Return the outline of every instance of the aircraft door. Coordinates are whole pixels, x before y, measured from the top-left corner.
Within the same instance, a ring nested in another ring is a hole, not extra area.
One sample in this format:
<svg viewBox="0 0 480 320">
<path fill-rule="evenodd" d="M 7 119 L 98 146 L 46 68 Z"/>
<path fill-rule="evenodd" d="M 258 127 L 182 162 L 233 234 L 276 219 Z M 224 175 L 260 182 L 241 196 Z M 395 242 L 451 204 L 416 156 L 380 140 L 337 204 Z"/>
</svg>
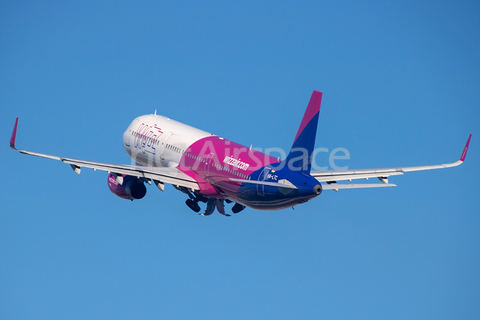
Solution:
<svg viewBox="0 0 480 320">
<path fill-rule="evenodd" d="M 204 166 L 204 171 L 205 177 L 209 177 L 211 173 L 213 164 L 214 160 L 213 162 L 214 155 L 215 154 L 211 153 L 207 156 Z"/>
<path fill-rule="evenodd" d="M 159 151 L 160 159 L 163 165 L 167 165 L 163 163 L 165 163 L 165 152 L 168 139 L 172 136 L 173 133 L 171 131 L 167 133 L 166 133 L 163 138 L 161 144 L 159 148 Z"/>
<path fill-rule="evenodd" d="M 258 181 L 265 181 L 268 175 L 268 174 L 271 170 L 271 168 L 267 167 L 265 167 L 258 177 Z M 264 188 L 266 186 L 262 185 L 258 185 L 257 183 L 257 191 L 258 195 L 264 196 L 265 195 Z"/>
</svg>

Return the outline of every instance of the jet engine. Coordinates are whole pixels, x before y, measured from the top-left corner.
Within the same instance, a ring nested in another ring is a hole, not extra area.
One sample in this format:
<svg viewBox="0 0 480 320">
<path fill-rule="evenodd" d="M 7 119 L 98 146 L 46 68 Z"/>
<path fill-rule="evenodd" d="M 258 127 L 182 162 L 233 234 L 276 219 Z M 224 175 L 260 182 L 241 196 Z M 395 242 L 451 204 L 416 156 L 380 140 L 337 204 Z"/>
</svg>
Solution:
<svg viewBox="0 0 480 320">
<path fill-rule="evenodd" d="M 114 173 L 109 173 L 108 180 L 108 186 L 112 193 L 121 198 L 130 200 L 141 199 L 145 196 L 147 190 L 143 182 L 138 178 L 133 176 L 116 174 Z"/>
</svg>

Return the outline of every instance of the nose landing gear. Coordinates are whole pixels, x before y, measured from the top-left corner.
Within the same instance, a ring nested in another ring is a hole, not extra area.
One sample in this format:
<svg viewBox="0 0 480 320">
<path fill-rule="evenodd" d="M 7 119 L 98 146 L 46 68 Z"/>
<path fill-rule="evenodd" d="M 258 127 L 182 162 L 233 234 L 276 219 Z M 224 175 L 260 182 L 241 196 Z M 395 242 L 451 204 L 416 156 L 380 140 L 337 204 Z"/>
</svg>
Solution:
<svg viewBox="0 0 480 320">
<path fill-rule="evenodd" d="M 222 199 L 217 199 L 216 201 L 216 205 L 217 211 L 221 214 L 225 216 L 232 216 L 229 214 L 225 213 L 225 209 L 224 200 Z"/>
<path fill-rule="evenodd" d="M 204 213 L 200 214 L 204 216 L 208 216 L 210 215 L 214 212 L 216 205 L 216 199 L 212 198 L 209 198 L 207 202 L 207 207 Z"/>
</svg>

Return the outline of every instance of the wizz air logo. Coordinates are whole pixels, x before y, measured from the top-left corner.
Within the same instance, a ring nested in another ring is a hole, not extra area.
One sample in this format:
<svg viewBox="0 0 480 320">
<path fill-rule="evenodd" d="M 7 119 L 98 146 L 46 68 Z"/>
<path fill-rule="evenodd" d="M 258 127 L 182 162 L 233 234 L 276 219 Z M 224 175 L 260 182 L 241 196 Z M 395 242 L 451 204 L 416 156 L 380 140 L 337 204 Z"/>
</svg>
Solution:
<svg viewBox="0 0 480 320">
<path fill-rule="evenodd" d="M 163 133 L 161 129 L 156 124 L 152 125 L 154 126 L 143 123 L 142 122 L 134 133 L 134 140 L 133 144 L 135 148 L 140 149 L 144 152 L 155 154 L 156 148 L 159 143 L 159 138 Z"/>
<path fill-rule="evenodd" d="M 247 170 L 250 165 L 247 163 L 243 162 L 238 159 L 233 158 L 228 156 L 226 156 L 223 162 L 230 165 L 238 168 L 242 170 Z"/>
</svg>

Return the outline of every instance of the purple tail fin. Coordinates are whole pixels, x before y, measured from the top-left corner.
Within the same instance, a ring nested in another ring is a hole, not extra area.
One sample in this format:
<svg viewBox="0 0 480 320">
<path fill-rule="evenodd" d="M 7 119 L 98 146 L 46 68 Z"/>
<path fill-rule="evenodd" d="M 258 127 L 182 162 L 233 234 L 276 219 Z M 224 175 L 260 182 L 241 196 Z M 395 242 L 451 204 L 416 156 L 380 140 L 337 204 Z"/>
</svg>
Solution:
<svg viewBox="0 0 480 320">
<path fill-rule="evenodd" d="M 319 115 L 322 93 L 318 91 L 313 91 L 313 92 L 302 120 L 289 154 L 286 159 L 287 165 L 290 170 L 310 173 L 311 167 L 312 157 L 315 141 Z"/>
</svg>

